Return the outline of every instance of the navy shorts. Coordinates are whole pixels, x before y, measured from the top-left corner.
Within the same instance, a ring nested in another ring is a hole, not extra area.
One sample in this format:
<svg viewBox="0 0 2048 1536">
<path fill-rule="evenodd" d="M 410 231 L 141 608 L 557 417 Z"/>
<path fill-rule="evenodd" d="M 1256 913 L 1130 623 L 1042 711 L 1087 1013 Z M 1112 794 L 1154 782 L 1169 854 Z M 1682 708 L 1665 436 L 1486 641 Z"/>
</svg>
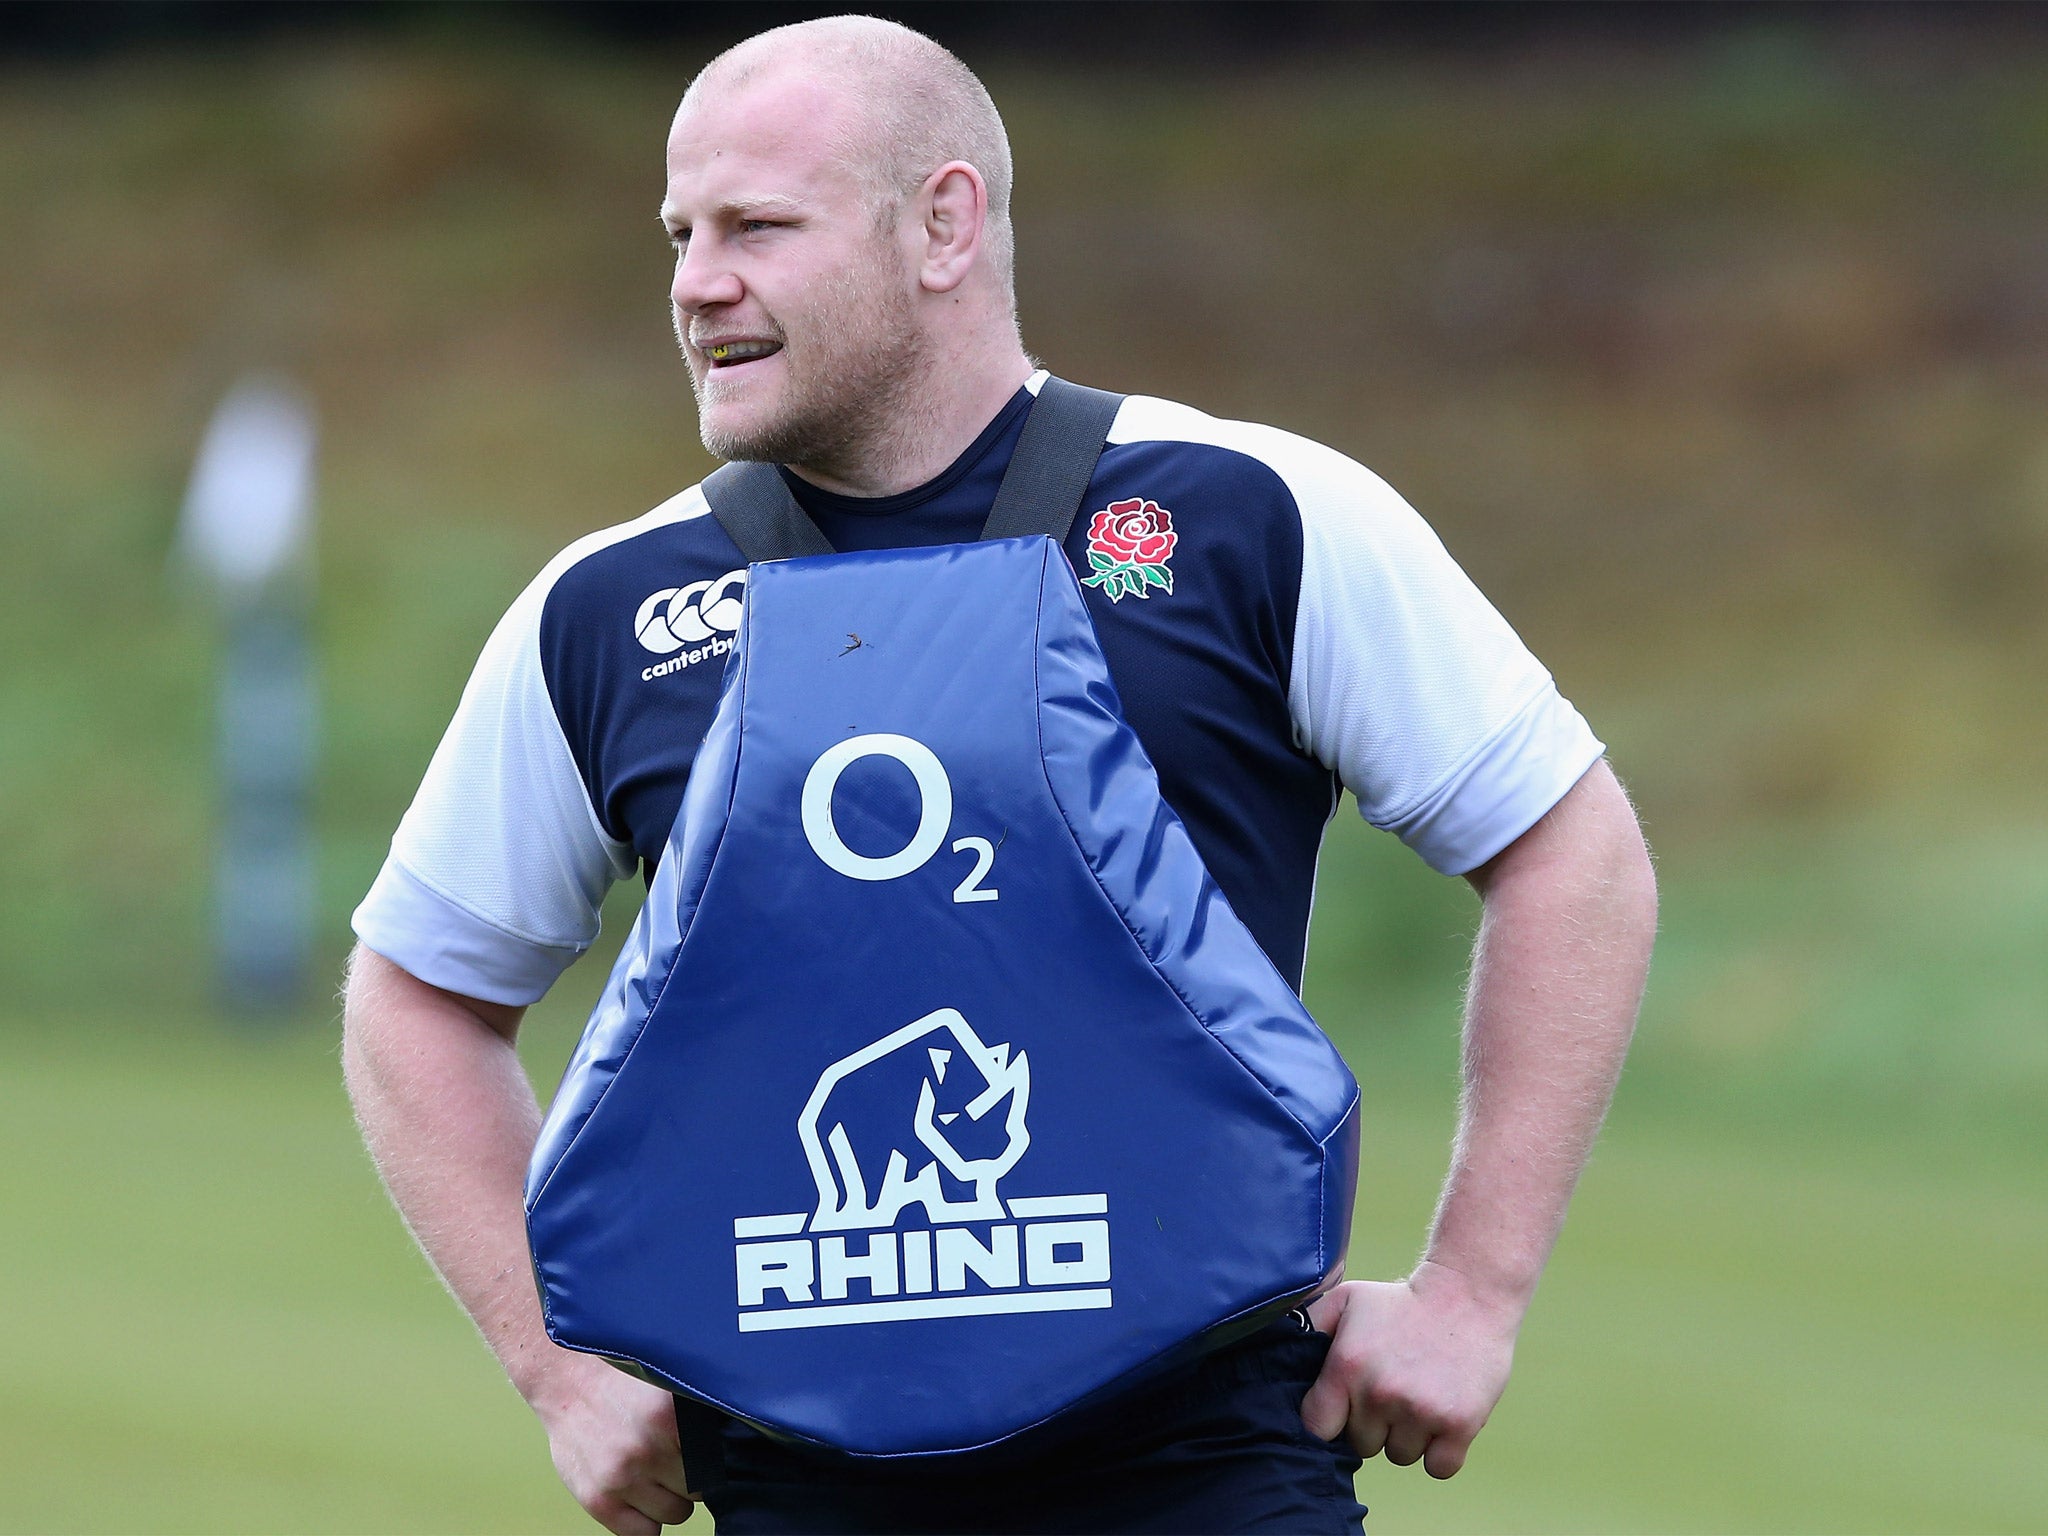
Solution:
<svg viewBox="0 0 2048 1536">
<path fill-rule="evenodd" d="M 1294 1317 L 994 1452 L 905 1461 L 857 1461 L 776 1441 L 688 1401 L 677 1400 L 685 1461 L 723 1536 L 753 1533 L 1094 1533 L 1360 1533 L 1365 1510 L 1354 1498 L 1352 1478 L 1361 1463 L 1342 1442 L 1320 1442 L 1302 1426 L 1298 1408 L 1328 1349 L 1328 1339 Z"/>
</svg>

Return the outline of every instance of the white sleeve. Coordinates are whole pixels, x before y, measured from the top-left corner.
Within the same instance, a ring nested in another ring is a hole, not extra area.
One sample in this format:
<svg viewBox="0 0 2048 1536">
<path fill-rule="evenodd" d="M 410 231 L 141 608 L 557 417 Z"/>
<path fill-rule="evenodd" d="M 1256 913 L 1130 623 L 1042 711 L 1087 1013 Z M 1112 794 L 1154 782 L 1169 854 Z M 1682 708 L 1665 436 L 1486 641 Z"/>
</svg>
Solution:
<svg viewBox="0 0 2048 1536">
<path fill-rule="evenodd" d="M 1303 563 L 1289 694 L 1290 711 L 1299 745 L 1337 773 L 1370 823 L 1395 833 L 1440 872 L 1462 874 L 1493 857 L 1543 816 L 1600 757 L 1605 749 L 1518 636 L 1460 569 L 1422 518 L 1378 476 L 1333 450 L 1295 438 L 1275 465 L 1296 496 L 1303 528 Z"/>
<path fill-rule="evenodd" d="M 601 903 L 608 887 L 636 869 L 632 850 L 603 832 L 561 729 L 543 676 L 538 643 L 541 611 L 556 568 L 552 567 L 515 601 L 488 641 L 373 887 L 354 915 L 354 929 L 364 945 L 428 983 L 466 996 L 515 1006 L 535 1002 L 597 936 Z"/>
</svg>

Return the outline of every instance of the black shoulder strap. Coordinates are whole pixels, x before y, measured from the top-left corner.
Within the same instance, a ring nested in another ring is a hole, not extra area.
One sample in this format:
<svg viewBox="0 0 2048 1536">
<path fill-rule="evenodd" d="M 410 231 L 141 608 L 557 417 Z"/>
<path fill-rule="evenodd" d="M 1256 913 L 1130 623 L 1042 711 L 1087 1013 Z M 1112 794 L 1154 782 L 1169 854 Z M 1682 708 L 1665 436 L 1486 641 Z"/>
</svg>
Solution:
<svg viewBox="0 0 2048 1536">
<path fill-rule="evenodd" d="M 1115 394 L 1048 377 L 1038 392 L 981 537 L 985 540 L 1043 534 L 1062 544 L 1078 511 L 1123 398 Z"/>
<path fill-rule="evenodd" d="M 705 480 L 702 486 L 712 512 L 749 563 L 835 553 L 831 545 L 798 504 L 774 464 L 738 461 L 721 467 Z"/>
<path fill-rule="evenodd" d="M 985 540 L 1043 534 L 1062 544 L 1079 509 L 1123 397 L 1048 377 L 1036 396 L 980 538 Z M 834 553 L 833 548 L 793 496 L 775 465 L 744 461 L 723 466 L 704 481 L 703 489 L 713 514 L 749 563 Z"/>
</svg>

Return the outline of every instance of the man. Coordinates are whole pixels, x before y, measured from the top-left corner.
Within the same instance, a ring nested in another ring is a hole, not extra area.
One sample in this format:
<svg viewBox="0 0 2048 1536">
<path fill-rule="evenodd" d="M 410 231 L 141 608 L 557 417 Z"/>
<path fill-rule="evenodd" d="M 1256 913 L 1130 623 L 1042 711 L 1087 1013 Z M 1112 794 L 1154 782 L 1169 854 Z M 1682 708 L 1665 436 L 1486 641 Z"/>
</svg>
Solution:
<svg viewBox="0 0 2048 1536">
<path fill-rule="evenodd" d="M 1478 889 L 1485 907 L 1469 991 L 1461 1127 L 1424 1259 L 1404 1281 L 1344 1284 L 1284 1324 L 1113 1405 L 1058 1454 L 965 1479 L 839 1469 L 729 1424 L 711 1449 L 718 1466 L 683 1466 L 669 1397 L 600 1361 L 555 1348 L 543 1332 L 521 1222 L 521 1180 L 540 1114 L 511 1046 L 522 1012 L 593 939 L 604 888 L 658 859 L 713 702 L 744 566 L 696 490 L 563 552 L 496 630 L 357 923 L 344 1064 L 368 1145 L 412 1230 L 547 1429 L 558 1471 L 587 1511 L 615 1533 L 643 1533 L 686 1518 L 703 1492 L 724 1529 L 1356 1529 L 1348 1451 L 1452 1476 L 1504 1388 L 1516 1334 L 1618 1072 L 1636 1010 L 1654 925 L 1654 883 L 1633 814 L 1585 724 L 1399 497 L 1348 459 L 1289 435 L 1135 397 L 1125 403 L 1067 549 L 1084 575 L 1156 567 L 1090 586 L 1089 607 L 1130 718 L 1209 869 L 1279 971 L 1298 987 L 1316 848 L 1341 781 L 1369 817 Z M 876 19 L 841 17 L 769 31 L 715 60 L 689 88 L 672 127 L 663 218 L 677 249 L 672 305 L 708 448 L 723 458 L 773 461 L 836 548 L 894 547 L 974 538 L 1040 377 L 1020 343 L 1012 292 L 1009 149 L 993 105 L 966 67 L 920 35 Z"/>
</svg>

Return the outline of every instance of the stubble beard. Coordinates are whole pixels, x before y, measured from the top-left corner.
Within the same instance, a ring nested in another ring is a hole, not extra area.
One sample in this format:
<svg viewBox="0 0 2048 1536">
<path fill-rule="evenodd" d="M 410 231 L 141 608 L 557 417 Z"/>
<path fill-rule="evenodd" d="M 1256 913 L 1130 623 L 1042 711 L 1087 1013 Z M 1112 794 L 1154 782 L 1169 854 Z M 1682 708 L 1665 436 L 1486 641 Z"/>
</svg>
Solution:
<svg viewBox="0 0 2048 1536">
<path fill-rule="evenodd" d="M 932 411 L 923 388 L 932 348 L 917 323 L 913 305 L 889 267 L 887 246 L 880 246 L 859 266 L 836 273 L 813 288 L 794 345 L 784 330 L 784 388 L 776 409 L 768 418 L 745 427 L 720 427 L 706 406 L 720 387 L 715 371 L 693 379 L 703 444 L 712 455 L 729 462 L 754 461 L 815 468 L 841 480 L 859 478 L 858 469 L 889 458 L 920 433 Z"/>
</svg>

